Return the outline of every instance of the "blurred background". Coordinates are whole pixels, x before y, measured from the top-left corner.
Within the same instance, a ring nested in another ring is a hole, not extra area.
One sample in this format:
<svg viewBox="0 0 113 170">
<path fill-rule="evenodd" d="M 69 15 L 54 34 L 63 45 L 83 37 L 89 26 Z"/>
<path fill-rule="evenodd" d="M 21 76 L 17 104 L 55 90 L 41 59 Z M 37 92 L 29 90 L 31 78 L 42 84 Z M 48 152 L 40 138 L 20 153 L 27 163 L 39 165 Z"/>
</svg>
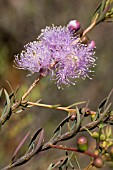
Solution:
<svg viewBox="0 0 113 170">
<path fill-rule="evenodd" d="M 31 41 L 35 41 L 42 29 L 53 24 L 56 25 L 67 25 L 70 20 L 77 19 L 81 24 L 83 29 L 87 28 L 89 25 L 95 9 L 100 1 L 90 0 L 43 0 L 0 0 L 0 88 L 5 87 L 10 94 L 11 91 L 7 82 L 8 81 L 11 85 L 14 90 L 19 86 L 18 98 L 20 98 L 22 95 L 37 77 L 36 73 L 30 77 L 27 77 L 28 72 L 16 69 L 13 67 L 14 63 L 14 55 L 16 55 L 22 51 L 24 45 Z M 89 101 L 89 106 L 92 110 L 96 110 L 100 102 L 106 97 L 113 87 L 113 23 L 102 23 L 89 32 L 88 35 L 89 37 L 96 42 L 96 56 L 98 57 L 97 64 L 95 68 L 94 76 L 92 80 L 87 79 L 85 80 L 78 80 L 75 86 L 67 87 L 63 90 L 58 90 L 54 82 L 49 80 L 49 77 L 42 80 L 29 97 L 30 100 L 35 101 L 42 98 L 42 103 L 51 104 L 60 104 L 66 106 L 76 102 L 83 101 Z M 65 112 L 56 111 L 48 109 L 40 108 L 35 107 L 17 115 L 13 115 L 10 120 L 3 127 L 0 133 L 0 169 L 9 163 L 15 149 L 20 141 L 25 135 L 31 129 L 31 136 L 39 127 L 43 127 L 45 130 L 45 142 L 49 139 L 52 133 L 59 122 L 66 116 Z M 26 164 L 20 167 L 15 168 L 17 169 L 30 170 L 43 170 L 47 168 L 53 159 L 57 159 L 59 154 L 61 157 L 65 153 L 62 151 L 60 152 L 53 149 L 47 152 L 41 154 L 32 159 Z M 74 147 L 76 138 L 70 140 L 70 142 L 66 144 Z M 25 148 L 20 150 L 20 155 L 25 152 Z M 2 105 L 0 105 L 0 110 L 2 110 Z M 88 159 L 83 165 L 87 164 Z M 80 163 L 83 160 L 79 159 Z"/>
</svg>

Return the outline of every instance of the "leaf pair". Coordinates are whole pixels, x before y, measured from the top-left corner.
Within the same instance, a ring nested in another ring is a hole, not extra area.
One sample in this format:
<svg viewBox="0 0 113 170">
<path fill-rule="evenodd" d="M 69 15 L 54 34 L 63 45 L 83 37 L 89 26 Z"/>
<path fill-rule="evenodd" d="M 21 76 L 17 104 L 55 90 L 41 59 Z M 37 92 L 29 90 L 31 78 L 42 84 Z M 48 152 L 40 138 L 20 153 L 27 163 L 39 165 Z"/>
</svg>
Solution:
<svg viewBox="0 0 113 170">
<path fill-rule="evenodd" d="M 11 164 L 13 167 L 17 166 L 18 166 L 25 163 L 30 159 L 36 154 L 37 154 L 37 153 L 40 149 L 42 145 L 42 143 L 44 136 L 44 130 L 41 128 L 39 128 L 35 133 L 32 138 L 29 144 L 27 152 L 26 151 L 25 156 L 24 154 L 21 158 L 15 159 L 18 153 L 27 139 L 28 139 L 29 134 L 30 136 L 30 131 L 26 134 L 19 144 L 14 152 L 13 156 L 11 160 Z M 32 147 L 31 147 L 36 139 L 39 134 L 39 136 L 38 141 L 34 147 L 33 149 Z M 32 148 L 32 150 L 30 149 Z M 14 166 L 13 165 L 14 163 Z"/>
<path fill-rule="evenodd" d="M 111 22 L 113 22 L 113 0 L 103 0 L 102 3 L 99 4 L 95 11 L 92 19 L 92 23 L 95 22 L 97 23 L 95 24 L 97 24 L 104 21 Z"/>
</svg>

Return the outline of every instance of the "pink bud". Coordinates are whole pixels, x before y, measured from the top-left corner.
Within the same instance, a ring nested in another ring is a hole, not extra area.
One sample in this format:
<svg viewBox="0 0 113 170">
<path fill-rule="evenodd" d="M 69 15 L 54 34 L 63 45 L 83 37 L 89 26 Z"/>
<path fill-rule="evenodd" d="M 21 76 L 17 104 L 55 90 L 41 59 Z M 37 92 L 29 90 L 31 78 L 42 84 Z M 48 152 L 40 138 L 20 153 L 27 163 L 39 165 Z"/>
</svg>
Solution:
<svg viewBox="0 0 113 170">
<path fill-rule="evenodd" d="M 92 49 L 96 48 L 95 47 L 95 42 L 92 40 L 89 44 L 89 48 Z"/>
<path fill-rule="evenodd" d="M 74 31 L 78 31 L 79 30 L 81 26 L 79 22 L 76 20 L 72 20 L 72 22 L 71 20 L 67 26 L 70 32 Z"/>
</svg>

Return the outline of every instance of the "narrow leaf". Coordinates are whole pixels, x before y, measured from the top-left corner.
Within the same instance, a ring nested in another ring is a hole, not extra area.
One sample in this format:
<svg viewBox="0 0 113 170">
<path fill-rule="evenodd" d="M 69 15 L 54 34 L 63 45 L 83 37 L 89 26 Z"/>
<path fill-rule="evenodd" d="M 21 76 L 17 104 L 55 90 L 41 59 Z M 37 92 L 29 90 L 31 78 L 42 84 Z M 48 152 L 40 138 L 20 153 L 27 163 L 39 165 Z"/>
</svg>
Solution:
<svg viewBox="0 0 113 170">
<path fill-rule="evenodd" d="M 1 117 L 2 121 L 2 123 L 3 125 L 6 121 L 7 120 L 9 119 L 12 113 L 11 108 L 11 104 L 9 96 L 6 90 L 4 88 L 4 91 L 6 99 L 6 103 L 4 107 L 4 109 L 2 113 L 2 119 Z"/>
<path fill-rule="evenodd" d="M 68 109 L 73 107 L 79 105 L 86 103 L 86 101 L 82 101 L 84 102 L 80 102 L 72 103 L 74 104 L 67 106 L 69 107 L 65 107 Z"/>
<path fill-rule="evenodd" d="M 109 22 L 112 21 L 113 21 L 113 7 L 106 13 L 105 20 L 106 21 L 108 22 L 109 20 Z"/>
<path fill-rule="evenodd" d="M 72 124 L 71 127 L 71 132 L 75 127 L 76 123 L 76 119 Z"/>
<path fill-rule="evenodd" d="M 3 90 L 3 87 L 0 91 L 0 101 L 1 99 L 2 94 Z"/>
<path fill-rule="evenodd" d="M 55 130 L 53 134 L 55 134 L 60 128 L 61 127 L 68 121 L 69 121 L 69 120 L 71 116 L 71 115 L 67 117 L 62 121 L 60 123 Z"/>
<path fill-rule="evenodd" d="M 30 148 L 30 146 L 34 141 L 35 140 L 42 129 L 43 128 L 39 128 L 35 133 L 32 138 L 30 142 L 29 146 Z"/>
<path fill-rule="evenodd" d="M 42 142 L 44 138 L 44 129 L 42 129 L 40 133 L 39 139 L 35 149 L 35 153 L 37 153 L 40 148 L 42 144 Z"/>
<path fill-rule="evenodd" d="M 104 108 L 105 109 L 111 96 L 113 92 L 113 89 L 112 89 L 109 94 L 106 101 Z"/>
<path fill-rule="evenodd" d="M 20 149 L 23 145 L 27 139 L 30 133 L 30 130 L 24 137 L 20 143 L 19 144 L 14 153 L 11 161 L 13 162 L 16 156 Z"/>
<path fill-rule="evenodd" d="M 102 13 L 104 9 L 106 4 L 106 0 L 103 0 L 102 5 L 101 3 L 100 13 Z"/>
<path fill-rule="evenodd" d="M 80 113 L 78 107 L 76 107 L 77 117 L 76 130 L 76 132 L 79 128 L 81 123 L 80 117 Z"/>
<path fill-rule="evenodd" d="M 106 98 L 100 103 L 99 108 L 100 109 L 102 109 L 104 106 L 107 100 L 107 98 Z"/>
<path fill-rule="evenodd" d="M 13 89 L 11 85 L 7 79 L 6 81 L 10 88 L 13 93 Z"/>
<path fill-rule="evenodd" d="M 100 14 L 100 9 L 102 4 L 100 3 L 97 7 L 95 11 L 94 12 L 93 17 L 91 22 L 92 24 L 95 20 L 96 18 L 96 21 Z"/>
<path fill-rule="evenodd" d="M 99 17 L 96 24 L 97 24 L 105 20 L 106 15 L 109 9 L 109 5 L 107 5 L 104 10 Z"/>
<path fill-rule="evenodd" d="M 10 99 L 8 94 L 6 90 L 4 88 L 5 98 L 6 96 L 7 106 L 6 113 L 9 113 L 11 106 Z"/>
<path fill-rule="evenodd" d="M 93 15 L 97 14 L 97 12 L 98 14 L 101 8 L 102 3 L 101 3 L 97 6 L 96 10 L 95 10 Z"/>
</svg>

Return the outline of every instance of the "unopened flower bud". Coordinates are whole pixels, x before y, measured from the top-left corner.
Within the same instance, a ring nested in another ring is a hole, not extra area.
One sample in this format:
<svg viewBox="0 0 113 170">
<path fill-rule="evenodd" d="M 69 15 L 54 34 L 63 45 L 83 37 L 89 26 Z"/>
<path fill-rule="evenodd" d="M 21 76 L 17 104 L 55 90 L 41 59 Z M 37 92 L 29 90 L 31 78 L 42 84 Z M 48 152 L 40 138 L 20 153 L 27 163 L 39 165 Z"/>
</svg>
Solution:
<svg viewBox="0 0 113 170">
<path fill-rule="evenodd" d="M 80 24 L 77 20 L 73 20 L 69 22 L 68 27 L 69 31 L 71 32 L 75 32 L 79 30 L 81 26 Z"/>
<path fill-rule="evenodd" d="M 71 121 L 74 121 L 76 119 L 76 115 L 74 114 L 72 114 L 70 118 Z"/>
<path fill-rule="evenodd" d="M 92 135 L 93 138 L 98 139 L 99 137 L 99 133 L 97 132 L 93 132 Z"/>
<path fill-rule="evenodd" d="M 91 116 L 91 117 L 92 122 L 95 118 L 95 115 L 93 113 Z"/>
<path fill-rule="evenodd" d="M 97 168 L 102 168 L 104 163 L 101 157 L 98 157 L 94 159 L 93 165 Z"/>
<path fill-rule="evenodd" d="M 95 150 L 94 153 L 95 156 L 98 156 L 99 154 L 99 150 Z"/>
<path fill-rule="evenodd" d="M 107 142 L 105 141 L 103 141 L 102 144 L 99 145 L 103 148 L 106 148 Z"/>
<path fill-rule="evenodd" d="M 77 146 L 79 150 L 83 152 L 87 150 L 88 148 L 88 141 L 86 137 L 84 136 L 82 136 L 78 138 L 77 142 Z"/>
<path fill-rule="evenodd" d="M 105 141 L 106 137 L 104 134 L 101 134 L 100 137 L 100 141 Z"/>
<path fill-rule="evenodd" d="M 92 40 L 89 44 L 89 48 L 92 50 L 96 47 L 95 44 L 96 43 Z"/>
<path fill-rule="evenodd" d="M 86 114 L 89 114 L 87 115 L 91 114 L 91 111 L 88 107 L 86 110 Z"/>
<path fill-rule="evenodd" d="M 91 114 L 91 110 L 88 108 L 84 108 L 80 111 L 84 114 L 85 112 L 85 116 L 87 116 Z"/>
</svg>

